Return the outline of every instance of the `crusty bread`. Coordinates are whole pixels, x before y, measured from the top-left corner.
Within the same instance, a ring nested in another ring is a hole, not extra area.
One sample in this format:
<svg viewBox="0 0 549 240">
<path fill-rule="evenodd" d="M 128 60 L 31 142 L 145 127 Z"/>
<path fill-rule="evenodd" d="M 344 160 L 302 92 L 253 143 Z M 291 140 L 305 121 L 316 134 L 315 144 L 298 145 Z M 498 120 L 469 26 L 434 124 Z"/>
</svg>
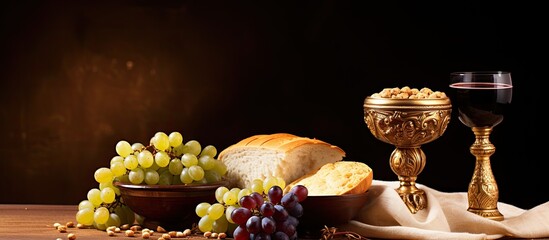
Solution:
<svg viewBox="0 0 549 240">
<path fill-rule="evenodd" d="M 373 170 L 366 164 L 361 162 L 351 161 L 341 161 L 333 163 L 328 163 L 317 169 L 301 177 L 287 185 L 284 191 L 287 192 L 295 185 L 303 185 L 308 188 L 308 196 L 331 195 L 356 194 L 366 192 L 371 186 L 373 178 Z"/>
<path fill-rule="evenodd" d="M 340 148 L 323 141 L 286 133 L 269 134 L 255 135 L 242 140 L 228 147 L 219 153 L 218 160 L 222 161 L 227 167 L 226 179 L 228 180 L 231 187 L 250 188 L 253 180 L 258 178 L 263 179 L 268 176 L 273 176 L 280 177 L 289 183 L 311 171 L 320 167 L 327 163 L 331 163 L 341 161 L 346 153 Z"/>
</svg>

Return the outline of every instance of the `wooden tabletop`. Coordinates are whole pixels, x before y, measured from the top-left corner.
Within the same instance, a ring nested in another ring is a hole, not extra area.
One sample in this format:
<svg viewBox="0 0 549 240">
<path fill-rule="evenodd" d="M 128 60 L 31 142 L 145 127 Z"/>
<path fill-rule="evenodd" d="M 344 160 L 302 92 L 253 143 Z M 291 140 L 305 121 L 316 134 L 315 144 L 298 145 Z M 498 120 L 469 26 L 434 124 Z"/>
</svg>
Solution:
<svg viewBox="0 0 549 240">
<path fill-rule="evenodd" d="M 127 237 L 122 233 L 116 233 L 116 236 L 108 236 L 106 232 L 95 229 L 89 229 L 67 228 L 67 232 L 61 233 L 53 226 L 56 222 L 64 225 L 68 222 L 73 222 L 76 224 L 75 216 L 78 207 L 75 205 L 27 205 L 5 204 L 0 204 L 0 240 L 13 240 L 46 239 L 55 240 L 59 238 L 64 240 L 68 239 L 68 234 L 73 232 L 76 236 L 76 240 L 84 240 L 88 239 L 92 240 L 111 239 L 142 239 L 140 235 L 133 237 Z M 186 237 L 185 239 L 207 239 L 201 236 Z M 149 239 L 157 239 L 162 235 L 155 233 Z"/>
</svg>

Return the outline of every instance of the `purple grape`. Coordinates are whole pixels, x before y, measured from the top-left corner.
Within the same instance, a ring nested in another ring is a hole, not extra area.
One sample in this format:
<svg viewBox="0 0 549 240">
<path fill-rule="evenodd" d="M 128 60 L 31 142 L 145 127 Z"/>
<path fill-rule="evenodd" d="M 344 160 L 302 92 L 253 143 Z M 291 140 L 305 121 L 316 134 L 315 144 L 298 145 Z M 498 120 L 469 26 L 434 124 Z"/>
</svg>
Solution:
<svg viewBox="0 0 549 240">
<path fill-rule="evenodd" d="M 297 218 L 301 217 L 303 214 L 303 207 L 298 201 L 292 208 L 288 208 L 287 210 L 289 214 L 289 215 L 293 216 Z"/>
<path fill-rule="evenodd" d="M 308 194 L 308 190 L 305 186 L 301 185 L 295 185 L 295 186 L 291 188 L 290 192 L 293 192 L 298 197 L 298 201 L 301 202 L 305 200 L 307 198 Z"/>
<path fill-rule="evenodd" d="M 278 231 L 273 234 L 273 239 L 276 240 L 288 240 L 290 239 L 284 232 Z"/>
<path fill-rule="evenodd" d="M 275 220 L 271 217 L 263 217 L 261 220 L 262 233 L 271 234 L 275 232 L 276 228 L 276 224 Z"/>
<path fill-rule="evenodd" d="M 264 233 L 265 232 L 261 232 L 257 234 L 256 233 L 253 239 L 254 240 L 271 240 L 271 238 L 270 234 Z"/>
<path fill-rule="evenodd" d="M 285 208 L 281 205 L 274 205 L 275 209 L 273 216 L 273 219 L 278 222 L 282 222 L 286 220 L 288 218 L 289 214 Z"/>
<path fill-rule="evenodd" d="M 269 202 L 265 202 L 260 206 L 260 210 L 259 208 L 261 215 L 262 215 L 266 217 L 269 217 L 273 215 L 275 211 L 275 208 L 273 204 Z"/>
<path fill-rule="evenodd" d="M 252 215 L 252 214 L 251 210 L 243 207 L 241 207 L 234 209 L 231 213 L 231 218 L 233 221 L 234 222 L 240 226 L 245 226 L 245 225 L 248 220 Z"/>
<path fill-rule="evenodd" d="M 298 218 L 295 217 L 290 215 L 290 217 L 289 215 L 286 221 L 290 224 L 295 226 L 296 227 L 298 226 L 299 222 Z"/>
<path fill-rule="evenodd" d="M 268 194 L 267 193 L 270 202 L 274 204 L 276 204 L 280 203 L 281 199 L 283 196 L 283 191 L 281 187 L 277 185 L 274 185 L 269 189 Z"/>
<path fill-rule="evenodd" d="M 256 201 L 254 197 L 248 195 L 240 198 L 239 203 L 241 207 L 244 207 L 251 210 L 255 209 L 258 206 Z"/>
<path fill-rule="evenodd" d="M 251 233 L 255 234 L 260 232 L 262 228 L 261 227 L 261 218 L 258 216 L 251 216 L 246 222 L 246 230 L 250 233 Z"/>
<path fill-rule="evenodd" d="M 299 201 L 298 202 L 298 197 L 295 193 L 291 192 L 287 192 L 282 198 L 280 202 L 285 208 L 290 209 L 294 207 Z"/>
<path fill-rule="evenodd" d="M 237 226 L 233 232 L 233 236 L 234 240 L 250 240 L 250 234 L 246 229 L 246 228 L 241 226 Z"/>
<path fill-rule="evenodd" d="M 256 192 L 252 192 L 249 196 L 253 197 L 255 199 L 257 206 L 261 206 L 264 202 L 264 198 L 262 194 Z"/>
</svg>

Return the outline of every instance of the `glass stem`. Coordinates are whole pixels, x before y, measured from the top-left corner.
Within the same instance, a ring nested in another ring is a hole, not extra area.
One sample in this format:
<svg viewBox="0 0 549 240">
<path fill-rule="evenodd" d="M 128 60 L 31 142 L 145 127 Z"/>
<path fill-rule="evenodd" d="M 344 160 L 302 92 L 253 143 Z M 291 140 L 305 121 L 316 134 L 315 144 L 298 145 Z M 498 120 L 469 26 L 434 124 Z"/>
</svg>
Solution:
<svg viewBox="0 0 549 240">
<path fill-rule="evenodd" d="M 490 156 L 495 153 L 495 146 L 490 142 L 489 137 L 492 131 L 492 127 L 472 127 L 475 137 L 475 141 L 470 148 L 470 152 L 476 157 L 476 162 L 474 172 L 468 190 L 468 211 L 486 218 L 500 221 L 504 219 L 504 218 L 497 208 L 499 193 L 498 187 L 491 168 L 490 160 Z"/>
</svg>

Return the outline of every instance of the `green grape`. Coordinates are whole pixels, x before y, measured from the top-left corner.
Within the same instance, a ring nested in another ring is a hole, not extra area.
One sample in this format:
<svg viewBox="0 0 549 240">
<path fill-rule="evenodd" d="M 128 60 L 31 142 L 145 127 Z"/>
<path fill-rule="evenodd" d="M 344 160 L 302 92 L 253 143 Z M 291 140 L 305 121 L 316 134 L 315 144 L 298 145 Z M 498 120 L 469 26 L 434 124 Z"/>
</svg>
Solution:
<svg viewBox="0 0 549 240">
<path fill-rule="evenodd" d="M 181 181 L 180 176 L 178 175 L 172 175 L 172 180 L 171 184 L 173 185 L 184 184 Z"/>
<path fill-rule="evenodd" d="M 144 171 L 145 175 L 144 180 L 148 185 L 154 185 L 158 183 L 159 181 L 159 175 L 157 171 L 150 169 L 145 169 Z"/>
<path fill-rule="evenodd" d="M 116 227 L 120 227 L 121 225 L 121 219 L 119 215 L 115 213 L 111 213 L 110 212 L 109 217 L 105 224 L 108 227 L 114 226 Z"/>
<path fill-rule="evenodd" d="M 232 191 L 227 191 L 223 196 L 223 202 L 227 205 L 236 205 L 238 200 L 237 198 L 239 194 Z"/>
<path fill-rule="evenodd" d="M 114 190 L 110 187 L 105 187 L 105 188 L 101 190 L 101 194 L 100 195 L 102 202 L 107 203 L 113 203 L 115 199 L 116 194 Z"/>
<path fill-rule="evenodd" d="M 244 196 L 250 195 L 252 192 L 253 191 L 247 188 L 243 188 L 245 189 L 242 189 L 239 191 L 237 199 L 240 199 Z"/>
<path fill-rule="evenodd" d="M 183 165 L 188 168 L 190 167 L 198 164 L 198 160 L 196 156 L 197 155 L 195 155 L 191 153 L 186 153 L 180 157 L 182 158 L 180 159 Z"/>
<path fill-rule="evenodd" d="M 228 192 L 229 192 L 229 190 L 228 188 L 224 186 L 221 186 L 216 189 L 215 194 L 216 201 L 219 203 L 224 203 L 223 198 L 225 193 Z"/>
<path fill-rule="evenodd" d="M 238 207 L 234 205 L 231 205 L 227 207 L 225 211 L 225 217 L 229 223 L 234 223 L 234 222 L 231 217 L 232 211 L 233 211 Z"/>
<path fill-rule="evenodd" d="M 105 224 L 109 218 L 110 214 L 109 215 L 109 210 L 105 207 L 100 207 L 96 209 L 94 215 L 94 222 L 98 224 Z"/>
<path fill-rule="evenodd" d="M 95 222 L 93 224 L 94 228 L 99 230 L 104 231 L 108 228 L 107 227 L 105 224 L 99 224 Z"/>
<path fill-rule="evenodd" d="M 169 139 L 168 135 L 163 132 L 157 132 L 151 140 L 151 141 L 155 148 L 161 151 L 167 150 L 170 145 Z"/>
<path fill-rule="evenodd" d="M 159 171 L 158 170 L 160 169 L 160 165 L 159 167 L 154 160 L 153 163 L 149 168 L 150 169 Z"/>
<path fill-rule="evenodd" d="M 286 186 L 286 184 L 285 180 L 281 177 L 276 177 L 277 179 L 277 185 L 281 187 L 283 190 Z"/>
<path fill-rule="evenodd" d="M 227 171 L 227 166 L 221 161 L 217 160 L 215 161 L 215 165 L 213 169 L 213 170 L 219 173 L 219 175 L 223 176 L 225 175 Z"/>
<path fill-rule="evenodd" d="M 154 159 L 156 163 L 159 167 L 164 167 L 168 166 L 171 159 L 169 155 L 165 152 L 163 151 L 159 151 L 155 154 Z"/>
<path fill-rule="evenodd" d="M 172 185 L 174 177 L 173 179 L 174 174 L 173 176 L 169 171 L 165 171 L 159 174 L 159 180 L 157 184 L 160 185 Z M 179 176 L 177 176 L 177 179 L 179 179 Z"/>
<path fill-rule="evenodd" d="M 126 205 L 121 205 L 117 207 L 116 207 L 114 211 L 120 218 L 120 223 L 121 225 L 126 224 L 133 224 L 135 220 L 135 215 L 133 211 Z"/>
<path fill-rule="evenodd" d="M 183 165 L 179 158 L 175 158 L 171 160 L 168 167 L 169 168 L 169 172 L 173 175 L 177 175 L 180 174 L 184 166 Z"/>
<path fill-rule="evenodd" d="M 124 140 L 120 140 L 116 145 L 115 149 L 117 153 L 118 154 L 123 157 L 125 157 L 129 155 L 133 152 L 131 145 L 126 141 Z"/>
<path fill-rule="evenodd" d="M 187 145 L 186 153 L 191 153 L 197 156 L 200 154 L 201 150 L 201 146 L 199 142 L 195 140 L 191 140 L 185 143 L 186 147 Z"/>
<path fill-rule="evenodd" d="M 263 193 L 267 194 L 269 190 L 272 186 L 277 185 L 278 181 L 276 177 L 272 176 L 267 176 L 263 181 Z"/>
<path fill-rule="evenodd" d="M 96 207 L 97 207 L 102 203 L 101 196 L 101 192 L 100 190 L 96 188 L 93 188 L 89 190 L 87 194 L 87 199 Z"/>
<path fill-rule="evenodd" d="M 124 161 L 124 157 L 120 156 L 115 156 L 111 159 L 110 164 L 111 165 L 116 162 L 120 162 L 123 163 Z"/>
<path fill-rule="evenodd" d="M 185 146 L 185 144 L 181 144 L 177 146 L 172 149 L 173 155 L 174 153 L 176 157 L 179 157 L 185 153 L 186 144 Z"/>
<path fill-rule="evenodd" d="M 145 218 L 143 216 L 136 213 L 133 215 L 135 216 L 135 220 L 138 224 L 143 225 Z"/>
<path fill-rule="evenodd" d="M 132 154 L 133 155 L 128 155 L 124 160 L 124 165 L 128 170 L 132 170 L 138 167 L 139 163 L 136 156 Z"/>
<path fill-rule="evenodd" d="M 138 163 L 144 168 L 148 168 L 151 167 L 154 161 L 154 159 L 153 155 L 150 151 L 146 150 L 142 150 L 137 156 Z"/>
<path fill-rule="evenodd" d="M 211 170 L 206 170 L 204 174 L 204 178 L 206 181 L 206 183 L 214 183 L 219 181 L 223 178 L 215 171 Z"/>
<path fill-rule="evenodd" d="M 171 147 L 176 147 L 182 144 L 183 140 L 183 137 L 181 133 L 177 132 L 173 132 L 168 135 L 169 140 L 169 143 Z"/>
<path fill-rule="evenodd" d="M 144 171 L 143 169 L 138 167 L 130 171 L 129 175 L 129 179 L 131 183 L 136 184 L 141 184 L 144 180 L 145 176 Z"/>
<path fill-rule="evenodd" d="M 117 161 L 113 163 L 111 163 L 110 168 L 111 171 L 114 177 L 117 177 L 122 175 L 125 174 L 127 169 L 126 168 L 124 164 L 123 160 L 121 161 Z"/>
<path fill-rule="evenodd" d="M 214 219 L 213 219 L 208 215 L 204 215 L 206 216 L 201 217 L 198 223 L 199 230 L 202 232 L 207 232 L 212 230 Z"/>
<path fill-rule="evenodd" d="M 189 169 L 188 172 L 190 177 L 195 181 L 199 181 L 203 179 L 205 174 L 203 169 L 199 166 L 195 165 L 188 168 Z"/>
<path fill-rule="evenodd" d="M 94 204 L 91 201 L 87 200 L 83 200 L 79 203 L 78 208 L 78 210 L 86 209 L 90 209 L 94 210 L 95 208 Z"/>
<path fill-rule="evenodd" d="M 109 187 L 113 189 L 116 195 L 120 195 L 120 191 L 118 187 L 116 187 L 111 183 L 113 182 L 110 182 L 106 183 L 100 183 L 99 186 L 99 190 L 101 190 L 101 192 L 104 188 Z"/>
<path fill-rule="evenodd" d="M 200 156 L 211 156 L 213 159 L 217 154 L 217 149 L 212 145 L 206 145 L 202 150 L 200 154 Z"/>
<path fill-rule="evenodd" d="M 127 174 L 125 174 L 118 177 L 115 177 L 115 181 L 118 181 L 122 183 L 130 183 L 129 179 L 129 175 Z"/>
<path fill-rule="evenodd" d="M 142 143 L 136 142 L 138 143 L 133 143 L 131 146 L 132 149 L 134 153 L 137 152 L 138 152 L 142 151 L 145 147 Z"/>
<path fill-rule="evenodd" d="M 76 222 L 87 226 L 93 225 L 94 221 L 94 208 L 85 208 L 78 210 L 76 214 Z"/>
<path fill-rule="evenodd" d="M 213 220 L 216 220 L 223 216 L 224 210 L 225 210 L 223 205 L 219 203 L 214 203 L 208 208 L 207 213 Z"/>
<path fill-rule="evenodd" d="M 216 160 L 212 157 L 208 155 L 203 155 L 205 156 L 201 156 L 198 160 L 198 166 L 200 166 L 205 170 L 210 170 L 214 168 L 216 164 L 215 162 Z"/>
<path fill-rule="evenodd" d="M 208 214 L 208 211 L 211 206 L 211 204 L 207 202 L 200 202 L 195 208 L 195 212 L 199 218 L 203 217 Z"/>
<path fill-rule="evenodd" d="M 224 217 L 220 217 L 219 219 L 215 220 L 212 226 L 212 231 L 218 233 L 223 233 L 227 232 L 229 223 L 227 219 Z"/>
<path fill-rule="evenodd" d="M 106 182 L 112 182 L 114 176 L 110 168 L 102 167 L 95 171 L 94 176 L 95 180 L 99 183 Z"/>
<path fill-rule="evenodd" d="M 193 180 L 191 176 L 189 174 L 189 168 L 184 168 L 181 173 L 180 175 L 180 179 L 182 183 L 187 184 L 189 184 L 193 182 Z"/>
</svg>

